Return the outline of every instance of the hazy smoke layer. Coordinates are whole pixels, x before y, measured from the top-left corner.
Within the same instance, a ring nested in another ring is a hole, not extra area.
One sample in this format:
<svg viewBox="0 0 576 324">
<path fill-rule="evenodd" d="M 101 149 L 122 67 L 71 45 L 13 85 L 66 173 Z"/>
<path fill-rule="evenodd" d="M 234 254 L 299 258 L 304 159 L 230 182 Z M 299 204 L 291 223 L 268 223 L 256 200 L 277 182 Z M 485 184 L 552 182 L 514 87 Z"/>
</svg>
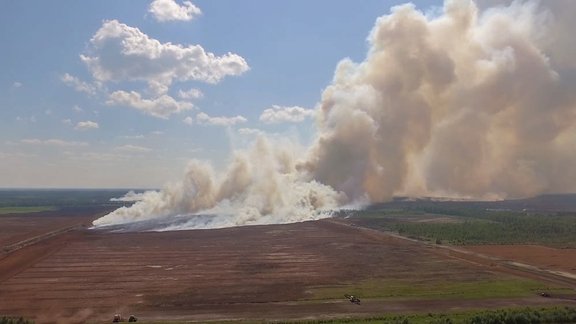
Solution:
<svg viewBox="0 0 576 324">
<path fill-rule="evenodd" d="M 448 0 L 440 14 L 424 14 L 409 4 L 393 8 L 391 14 L 379 18 L 368 39 L 370 47 L 366 60 L 358 64 L 346 59 L 339 63 L 332 84 L 323 92 L 318 115 L 318 137 L 303 161 L 295 161 L 285 152 L 276 152 L 260 140 L 252 153 L 238 153 L 226 174 L 218 179 L 209 167 L 197 162 L 192 163 L 182 183 L 159 192 L 150 192 L 131 208 L 122 208 L 96 221 L 95 226 L 200 212 L 219 215 L 218 226 L 298 221 L 321 216 L 318 211 L 361 200 L 376 202 L 388 200 L 393 194 L 442 195 L 477 197 L 521 197 L 546 192 L 567 192 L 576 190 L 576 56 L 565 54 L 575 47 L 573 37 L 565 37 L 573 20 L 566 12 L 575 12 L 576 2 L 558 0 L 548 9 L 531 2 L 517 2 L 480 11 L 474 2 L 466 0 Z M 181 228 L 196 227 L 193 221 Z M 208 221 L 202 227 L 215 225 Z"/>
<path fill-rule="evenodd" d="M 140 200 L 130 207 L 123 207 L 95 221 L 94 225 L 98 227 L 132 223 L 129 228 L 140 230 L 168 230 L 198 228 L 214 228 L 246 225 L 297 222 L 330 216 L 330 211 L 343 203 L 345 197 L 329 187 L 304 176 L 295 170 L 294 153 L 285 146 L 274 147 L 261 137 L 249 152 L 236 152 L 233 160 L 225 174 L 218 177 L 209 165 L 198 161 L 191 161 L 183 180 L 179 183 L 164 188 L 161 192 L 149 191 L 140 196 Z"/>
</svg>

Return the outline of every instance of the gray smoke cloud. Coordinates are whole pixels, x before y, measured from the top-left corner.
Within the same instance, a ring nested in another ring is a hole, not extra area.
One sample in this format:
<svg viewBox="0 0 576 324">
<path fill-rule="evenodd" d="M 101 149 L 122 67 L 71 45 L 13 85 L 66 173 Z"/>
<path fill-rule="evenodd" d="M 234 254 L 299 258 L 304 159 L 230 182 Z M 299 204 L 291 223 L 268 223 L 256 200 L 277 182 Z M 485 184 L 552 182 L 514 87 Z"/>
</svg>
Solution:
<svg viewBox="0 0 576 324">
<path fill-rule="evenodd" d="M 473 1 L 446 1 L 442 16 L 430 18 L 409 4 L 393 8 L 391 14 L 379 18 L 369 37 L 370 50 L 365 61 L 358 64 L 345 59 L 338 65 L 333 83 L 323 92 L 319 122 L 319 136 L 304 167 L 319 181 L 353 197 L 367 194 L 370 201 L 385 201 L 398 192 L 431 194 L 435 193 L 476 197 L 519 197 L 545 192 L 562 192 L 575 190 L 576 83 L 574 77 L 574 56 L 560 55 L 573 45 L 562 42 L 559 26 L 567 28 L 565 20 L 558 21 L 553 12 L 576 8 L 576 3 L 567 1 L 551 1 L 554 10 L 548 10 L 534 2 L 517 2 L 480 11 Z"/>
<path fill-rule="evenodd" d="M 576 186 L 576 47 L 571 33 L 576 2 L 568 1 L 526 2 L 500 2 L 494 7 L 480 8 L 472 0 L 447 0 L 440 15 L 424 14 L 410 4 L 393 7 L 390 14 L 378 18 L 369 36 L 369 51 L 365 60 L 357 64 L 346 58 L 338 64 L 332 83 L 324 91 L 317 110 L 317 138 L 301 161 L 294 159 L 295 153 L 260 139 L 251 152 L 237 152 L 226 174 L 218 176 L 205 164 L 193 161 L 181 183 L 157 192 L 150 192 L 130 208 L 122 208 L 94 222 L 100 226 L 187 215 L 186 221 L 168 229 L 216 227 L 306 220 L 327 216 L 326 211 L 348 203 L 386 201 L 396 194 L 419 195 L 441 195 L 482 198 L 520 197 L 549 192 L 575 192 Z M 201 223 L 191 216 L 203 214 Z"/>
</svg>

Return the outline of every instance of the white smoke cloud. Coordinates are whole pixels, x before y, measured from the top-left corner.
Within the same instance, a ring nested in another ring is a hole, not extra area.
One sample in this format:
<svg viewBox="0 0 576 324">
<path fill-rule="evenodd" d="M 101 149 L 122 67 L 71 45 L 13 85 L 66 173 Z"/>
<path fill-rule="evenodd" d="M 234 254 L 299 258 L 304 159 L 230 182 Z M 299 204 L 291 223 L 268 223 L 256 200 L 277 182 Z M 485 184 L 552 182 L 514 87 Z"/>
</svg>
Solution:
<svg viewBox="0 0 576 324">
<path fill-rule="evenodd" d="M 122 208 L 96 221 L 97 226 L 119 224 L 145 220 L 164 221 L 163 229 L 203 228 L 305 220 L 320 217 L 318 212 L 356 201 L 380 202 L 388 200 L 395 194 L 444 194 L 472 197 L 519 197 L 552 192 L 574 192 L 576 188 L 576 86 L 575 56 L 561 54 L 570 47 L 554 36 L 559 28 L 564 32 L 572 32 L 574 21 L 551 11 L 532 2 L 517 2 L 481 11 L 471 0 L 447 0 L 441 13 L 427 16 L 410 4 L 394 7 L 389 15 L 379 17 L 368 39 L 370 48 L 366 59 L 358 64 L 348 59 L 339 62 L 332 83 L 323 91 L 317 119 L 318 137 L 304 156 L 283 143 L 270 144 L 260 138 L 251 153 L 237 152 L 227 172 L 219 177 L 205 164 L 193 161 L 181 182 L 154 193 L 129 208 Z M 570 9 L 574 5 L 563 2 Z"/>
<path fill-rule="evenodd" d="M 142 200 L 129 207 L 123 207 L 95 221 L 94 225 L 99 227 L 139 222 L 135 228 L 146 226 L 146 221 L 155 220 L 151 228 L 157 230 L 166 230 L 192 228 L 213 228 L 257 224 L 294 222 L 329 216 L 327 211 L 340 205 L 342 197 L 330 188 L 295 172 L 294 152 L 280 150 L 261 137 L 250 152 L 237 152 L 227 171 L 222 176 L 217 176 L 209 165 L 198 161 L 191 161 L 182 182 L 167 186 L 161 192 L 151 191 L 144 193 Z M 162 227 L 157 224 L 170 220 Z M 254 164 L 257 159 L 260 163 Z"/>
<path fill-rule="evenodd" d="M 143 200 L 146 195 L 150 195 L 150 192 L 141 193 L 137 193 L 132 190 L 131 190 L 123 196 L 118 198 L 111 198 L 110 201 L 115 202 L 135 202 Z"/>
<path fill-rule="evenodd" d="M 201 10 L 197 7 L 190 1 L 184 1 L 180 6 L 176 1 L 172 0 L 155 0 L 150 4 L 149 11 L 157 21 L 161 22 L 172 21 L 189 21 L 198 16 L 202 14 Z"/>
</svg>

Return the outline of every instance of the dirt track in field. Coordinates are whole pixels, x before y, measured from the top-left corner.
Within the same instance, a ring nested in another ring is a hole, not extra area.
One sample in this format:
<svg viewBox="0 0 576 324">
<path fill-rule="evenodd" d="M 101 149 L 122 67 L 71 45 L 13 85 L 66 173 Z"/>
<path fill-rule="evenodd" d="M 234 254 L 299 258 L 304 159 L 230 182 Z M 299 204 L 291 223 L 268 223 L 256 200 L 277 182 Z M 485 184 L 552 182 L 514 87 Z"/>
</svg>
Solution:
<svg viewBox="0 0 576 324">
<path fill-rule="evenodd" d="M 541 268 L 564 272 L 572 274 L 576 279 L 576 249 L 561 249 L 535 245 L 484 245 L 482 246 L 467 246 L 466 249 L 474 252 L 496 257 L 504 260 L 508 260 L 528 264 Z"/>
<path fill-rule="evenodd" d="M 86 225 L 90 224 L 95 215 L 104 211 L 104 209 L 93 209 L 95 208 L 83 209 L 78 208 L 74 209 L 60 210 L 33 213 L 5 214 L 0 216 L 0 247 L 4 247 L 19 242 L 50 232 L 59 230 L 63 228 L 82 224 Z"/>
<path fill-rule="evenodd" d="M 24 315 L 34 317 L 40 322 L 63 321 L 81 322 L 86 318 L 108 321 L 114 313 L 135 313 L 142 319 L 180 319 L 197 320 L 249 318 L 253 319 L 314 318 L 378 314 L 388 312 L 445 311 L 454 309 L 575 303 L 537 297 L 479 301 L 425 300 L 364 300 L 361 306 L 351 304 L 339 296 L 332 300 L 311 300 L 310 289 L 319 286 L 334 286 L 366 279 L 412 280 L 416 283 L 428 281 L 461 281 L 488 280 L 510 275 L 497 273 L 488 266 L 472 264 L 440 253 L 434 248 L 372 231 L 341 224 L 331 220 L 293 224 L 245 227 L 224 229 L 152 233 L 128 233 L 118 234 L 89 230 L 77 230 L 56 236 L 4 256 L 0 261 L 0 314 Z"/>
</svg>

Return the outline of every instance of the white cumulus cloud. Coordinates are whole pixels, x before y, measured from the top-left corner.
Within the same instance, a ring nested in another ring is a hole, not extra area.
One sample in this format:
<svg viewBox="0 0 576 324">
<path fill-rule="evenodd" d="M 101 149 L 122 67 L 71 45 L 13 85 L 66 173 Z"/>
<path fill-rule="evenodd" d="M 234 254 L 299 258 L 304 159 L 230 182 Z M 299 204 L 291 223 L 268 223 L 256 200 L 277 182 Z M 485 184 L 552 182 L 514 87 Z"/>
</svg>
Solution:
<svg viewBox="0 0 576 324">
<path fill-rule="evenodd" d="M 230 126 L 245 122 L 248 120 L 244 117 L 239 115 L 232 117 L 226 117 L 222 116 L 216 117 L 212 117 L 205 113 L 203 112 L 197 114 L 196 119 L 199 124 L 207 125 L 224 126 Z"/>
<path fill-rule="evenodd" d="M 91 121 L 79 121 L 74 128 L 75 130 L 79 130 L 83 131 L 88 130 L 97 129 L 99 128 L 99 124 L 95 122 Z"/>
<path fill-rule="evenodd" d="M 128 135 L 120 136 L 121 138 L 131 140 L 138 140 L 143 139 L 146 137 L 142 134 L 138 134 L 136 135 Z"/>
<path fill-rule="evenodd" d="M 172 21 L 187 21 L 191 20 L 197 16 L 201 15 L 201 10 L 197 7 L 190 1 L 183 1 L 181 6 L 176 1 L 172 0 L 154 0 L 150 5 L 148 10 L 153 16 L 156 20 L 161 22 Z"/>
<path fill-rule="evenodd" d="M 114 148 L 117 151 L 127 153 L 144 153 L 152 151 L 152 149 L 145 147 L 134 145 L 125 145 Z"/>
<path fill-rule="evenodd" d="M 60 80 L 66 85 L 73 88 L 77 91 L 86 93 L 90 95 L 94 95 L 95 94 L 97 90 L 97 86 L 84 81 L 82 81 L 78 78 L 74 76 L 67 73 L 66 73 L 60 77 Z"/>
<path fill-rule="evenodd" d="M 287 107 L 275 105 L 274 104 L 271 108 L 265 109 L 262 113 L 259 118 L 262 122 L 270 124 L 275 123 L 282 123 L 287 122 L 296 123 L 301 122 L 308 118 L 312 118 L 315 114 L 315 110 L 303 108 L 298 106 Z"/>
<path fill-rule="evenodd" d="M 109 95 L 108 105 L 113 105 L 128 106 L 136 109 L 146 114 L 156 117 L 165 119 L 172 114 L 192 109 L 194 107 L 191 103 L 187 102 L 178 101 L 167 95 L 161 95 L 160 97 L 148 99 L 142 98 L 141 94 L 135 91 L 125 92 L 127 91 L 116 91 Z"/>
<path fill-rule="evenodd" d="M 190 89 L 185 91 L 183 90 L 179 90 L 178 95 L 181 99 L 198 99 L 203 97 L 203 93 L 200 90 L 193 88 Z"/>
<path fill-rule="evenodd" d="M 266 134 L 262 131 L 258 129 L 250 128 L 241 128 L 237 130 L 240 135 L 245 135 L 256 136 L 262 135 Z"/>
<path fill-rule="evenodd" d="M 245 60 L 237 54 L 229 53 L 219 56 L 206 51 L 199 45 L 184 45 L 169 43 L 163 43 L 146 35 L 137 28 L 126 25 L 115 20 L 104 21 L 100 29 L 94 34 L 90 41 L 89 54 L 81 55 L 81 59 L 87 66 L 96 80 L 101 81 L 142 81 L 147 82 L 151 88 L 159 89 L 159 85 L 170 85 L 174 80 L 181 81 L 195 80 L 210 83 L 217 83 L 226 76 L 239 75 L 247 71 L 249 67 Z"/>
<path fill-rule="evenodd" d="M 85 146 L 89 145 L 85 142 L 67 141 L 59 139 L 23 139 L 19 141 L 24 144 L 37 145 L 53 146 L 60 147 L 71 147 Z"/>
<path fill-rule="evenodd" d="M 189 116 L 183 119 L 183 121 L 184 123 L 188 125 L 192 125 L 194 121 L 192 117 Z"/>
</svg>

